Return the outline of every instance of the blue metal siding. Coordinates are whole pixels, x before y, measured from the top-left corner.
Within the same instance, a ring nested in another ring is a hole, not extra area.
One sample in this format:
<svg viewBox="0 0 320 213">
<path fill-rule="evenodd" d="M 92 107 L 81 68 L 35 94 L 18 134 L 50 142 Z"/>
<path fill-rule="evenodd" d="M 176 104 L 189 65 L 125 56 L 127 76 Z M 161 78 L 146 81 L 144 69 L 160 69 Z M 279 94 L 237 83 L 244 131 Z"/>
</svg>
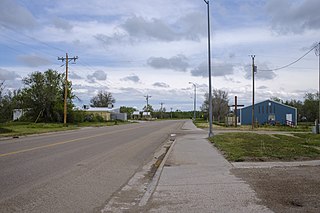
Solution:
<svg viewBox="0 0 320 213">
<path fill-rule="evenodd" d="M 292 114 L 292 122 L 293 122 L 295 126 L 296 124 L 297 109 L 274 101 L 268 100 L 255 104 L 254 115 L 255 113 L 255 121 L 259 123 L 260 124 L 271 123 L 275 123 L 286 124 L 286 115 L 288 114 Z M 251 124 L 252 118 L 252 106 L 248 106 L 248 107 L 243 108 L 240 110 L 240 114 L 241 124 L 246 125 L 247 125 Z M 274 121 L 271 121 L 270 118 L 274 118 Z"/>
</svg>

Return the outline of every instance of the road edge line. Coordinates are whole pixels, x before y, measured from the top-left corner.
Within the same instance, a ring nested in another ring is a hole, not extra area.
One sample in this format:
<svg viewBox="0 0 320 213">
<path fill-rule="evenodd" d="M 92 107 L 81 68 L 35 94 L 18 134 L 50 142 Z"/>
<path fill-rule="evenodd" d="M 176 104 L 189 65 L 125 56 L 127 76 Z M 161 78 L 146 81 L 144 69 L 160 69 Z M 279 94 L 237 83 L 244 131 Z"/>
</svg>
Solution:
<svg viewBox="0 0 320 213">
<path fill-rule="evenodd" d="M 175 145 L 177 138 L 175 138 L 172 142 L 169 149 L 166 153 L 161 163 L 152 179 L 151 183 L 149 184 L 147 189 L 145 193 L 141 199 L 139 203 L 139 206 L 145 206 L 151 197 L 155 190 L 157 186 L 163 170 L 165 164 L 167 160 Z"/>
</svg>

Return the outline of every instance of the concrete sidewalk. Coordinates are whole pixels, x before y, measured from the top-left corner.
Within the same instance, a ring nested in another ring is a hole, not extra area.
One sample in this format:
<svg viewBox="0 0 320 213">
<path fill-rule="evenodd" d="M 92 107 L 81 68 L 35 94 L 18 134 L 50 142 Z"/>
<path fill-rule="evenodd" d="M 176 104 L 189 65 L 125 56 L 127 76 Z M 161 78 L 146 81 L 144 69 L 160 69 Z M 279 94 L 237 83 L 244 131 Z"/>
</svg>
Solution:
<svg viewBox="0 0 320 213">
<path fill-rule="evenodd" d="M 254 191 L 245 182 L 231 174 L 232 165 L 207 141 L 207 132 L 196 128 L 191 121 L 186 121 L 182 131 L 188 133 L 177 138 L 165 163 L 157 186 L 147 205 L 149 212 L 237 212 L 273 212 L 264 206 L 258 204 L 258 200 Z"/>
</svg>

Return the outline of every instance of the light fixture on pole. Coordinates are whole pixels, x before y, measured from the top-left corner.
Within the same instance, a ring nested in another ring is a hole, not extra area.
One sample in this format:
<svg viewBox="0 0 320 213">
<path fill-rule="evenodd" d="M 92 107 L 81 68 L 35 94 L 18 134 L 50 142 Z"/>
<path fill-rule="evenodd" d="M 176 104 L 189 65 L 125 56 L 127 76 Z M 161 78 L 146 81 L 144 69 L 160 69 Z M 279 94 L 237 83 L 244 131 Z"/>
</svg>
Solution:
<svg viewBox="0 0 320 213">
<path fill-rule="evenodd" d="M 204 0 L 204 1 L 207 5 L 207 15 L 208 33 L 208 60 L 209 78 L 209 137 L 211 137 L 213 136 L 212 125 L 212 94 L 211 77 L 211 60 L 210 43 L 210 9 L 209 4 L 210 4 L 209 0 Z"/>
<path fill-rule="evenodd" d="M 196 120 L 196 84 L 192 82 L 189 82 L 190 85 L 191 83 L 194 87 L 194 120 Z"/>
</svg>

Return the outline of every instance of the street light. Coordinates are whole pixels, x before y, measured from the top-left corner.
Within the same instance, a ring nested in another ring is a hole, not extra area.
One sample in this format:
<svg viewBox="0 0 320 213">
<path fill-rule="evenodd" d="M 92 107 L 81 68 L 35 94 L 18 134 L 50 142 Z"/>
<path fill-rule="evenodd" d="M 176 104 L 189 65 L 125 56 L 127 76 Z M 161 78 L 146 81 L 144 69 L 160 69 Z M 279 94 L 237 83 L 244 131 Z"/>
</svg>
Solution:
<svg viewBox="0 0 320 213">
<path fill-rule="evenodd" d="M 194 120 L 196 120 L 196 84 L 192 82 L 189 82 L 190 85 L 191 83 L 194 87 Z"/>
<path fill-rule="evenodd" d="M 208 32 L 208 60 L 209 78 L 209 137 L 211 137 L 213 136 L 212 125 L 212 95 L 211 78 L 211 61 L 210 44 L 210 17 L 209 4 L 209 0 L 204 0 L 204 1 L 207 5 L 207 14 Z"/>
</svg>

